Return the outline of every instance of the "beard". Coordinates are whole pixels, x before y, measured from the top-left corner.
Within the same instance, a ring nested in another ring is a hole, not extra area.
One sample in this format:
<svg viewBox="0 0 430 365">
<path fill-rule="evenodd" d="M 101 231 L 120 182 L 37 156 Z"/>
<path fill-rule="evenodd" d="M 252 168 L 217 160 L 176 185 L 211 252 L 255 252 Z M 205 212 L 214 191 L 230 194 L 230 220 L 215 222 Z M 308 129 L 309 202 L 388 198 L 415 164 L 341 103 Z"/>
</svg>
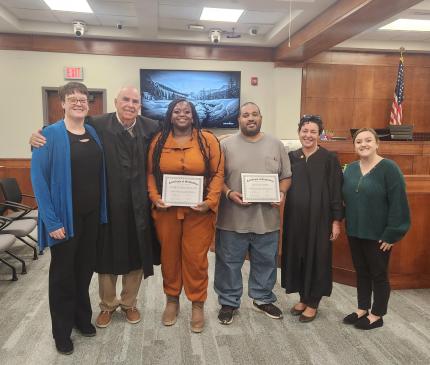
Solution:
<svg viewBox="0 0 430 365">
<path fill-rule="evenodd" d="M 245 126 L 243 128 L 241 125 L 240 129 L 242 134 L 246 136 L 251 137 L 258 135 L 260 133 L 261 125 L 259 126 L 257 126 L 256 129 L 250 130 Z"/>
</svg>

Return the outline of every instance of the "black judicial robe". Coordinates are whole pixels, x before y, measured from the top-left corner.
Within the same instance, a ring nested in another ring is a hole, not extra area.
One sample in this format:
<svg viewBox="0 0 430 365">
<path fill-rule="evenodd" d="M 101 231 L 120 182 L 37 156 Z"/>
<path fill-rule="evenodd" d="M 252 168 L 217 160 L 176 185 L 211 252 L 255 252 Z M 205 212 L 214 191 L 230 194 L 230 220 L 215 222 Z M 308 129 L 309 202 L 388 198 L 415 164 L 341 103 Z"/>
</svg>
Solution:
<svg viewBox="0 0 430 365">
<path fill-rule="evenodd" d="M 292 171 L 292 183 L 287 195 L 284 213 L 283 230 L 283 241 L 281 276 L 281 284 L 287 293 L 301 292 L 306 298 L 317 298 L 330 295 L 332 290 L 332 244 L 329 239 L 333 220 L 343 220 L 342 189 L 343 174 L 338 160 L 335 154 L 320 147 L 317 151 L 309 157 L 307 161 L 301 149 L 289 153 Z"/>
<path fill-rule="evenodd" d="M 129 273 L 130 271 L 143 268 L 144 276 L 147 277 L 153 275 L 153 264 L 160 264 L 160 247 L 155 234 L 150 212 L 150 205 L 147 188 L 146 168 L 148 148 L 152 137 L 159 129 L 159 123 L 153 120 L 139 116 L 133 129 L 134 137 L 127 132 L 118 121 L 116 113 L 112 113 L 87 119 L 89 123 L 95 128 L 102 143 L 106 162 L 108 198 L 108 224 L 101 226 L 97 247 L 97 258 L 96 271 L 100 273 L 115 274 L 119 275 Z"/>
</svg>

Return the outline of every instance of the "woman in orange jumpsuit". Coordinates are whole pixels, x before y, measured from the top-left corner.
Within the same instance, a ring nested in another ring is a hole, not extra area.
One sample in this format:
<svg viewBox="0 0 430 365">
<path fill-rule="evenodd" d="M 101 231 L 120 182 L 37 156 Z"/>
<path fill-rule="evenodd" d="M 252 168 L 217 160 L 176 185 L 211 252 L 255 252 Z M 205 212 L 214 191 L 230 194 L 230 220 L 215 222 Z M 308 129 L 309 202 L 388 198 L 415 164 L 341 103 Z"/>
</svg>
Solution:
<svg viewBox="0 0 430 365">
<path fill-rule="evenodd" d="M 193 104 L 183 99 L 178 99 L 169 104 L 161 132 L 155 136 L 150 146 L 148 158 L 148 187 L 150 198 L 153 203 L 152 215 L 154 219 L 157 234 L 161 244 L 161 260 L 164 291 L 166 295 L 166 305 L 162 318 L 163 324 L 167 326 L 175 324 L 179 309 L 179 296 L 183 286 L 187 297 L 192 303 L 191 330 L 197 333 L 202 332 L 204 325 L 203 305 L 207 297 L 208 275 L 208 263 L 207 254 L 214 237 L 214 228 L 219 199 L 223 184 L 224 161 L 218 140 L 211 132 L 201 130 L 199 119 Z M 203 202 L 193 207 L 175 207 L 166 205 L 161 198 L 163 174 L 192 175 L 204 176 L 204 193 Z"/>
</svg>

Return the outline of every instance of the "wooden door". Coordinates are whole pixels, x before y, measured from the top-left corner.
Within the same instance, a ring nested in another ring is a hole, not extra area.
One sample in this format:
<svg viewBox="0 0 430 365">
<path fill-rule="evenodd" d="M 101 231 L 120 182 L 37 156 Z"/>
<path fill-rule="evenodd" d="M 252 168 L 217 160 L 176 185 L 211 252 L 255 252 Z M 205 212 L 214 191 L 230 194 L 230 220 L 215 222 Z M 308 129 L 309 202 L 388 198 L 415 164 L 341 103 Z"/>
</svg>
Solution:
<svg viewBox="0 0 430 365">
<path fill-rule="evenodd" d="M 44 124 L 47 125 L 54 123 L 64 117 L 64 110 L 62 109 L 60 99 L 58 95 L 58 90 L 52 89 L 45 89 L 46 97 L 46 106 L 47 114 L 45 118 Z M 104 91 L 89 91 L 89 115 L 99 115 L 105 113 L 104 106 Z"/>
</svg>

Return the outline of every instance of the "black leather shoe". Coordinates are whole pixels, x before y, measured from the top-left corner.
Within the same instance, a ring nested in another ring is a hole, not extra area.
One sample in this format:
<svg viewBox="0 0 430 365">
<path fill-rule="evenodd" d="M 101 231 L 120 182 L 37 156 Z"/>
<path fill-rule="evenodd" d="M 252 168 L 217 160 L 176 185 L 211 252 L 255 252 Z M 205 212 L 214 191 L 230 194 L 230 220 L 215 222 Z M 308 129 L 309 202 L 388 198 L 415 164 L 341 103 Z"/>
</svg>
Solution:
<svg viewBox="0 0 430 365">
<path fill-rule="evenodd" d="M 367 317 L 368 313 L 368 312 L 359 317 L 358 318 L 358 314 L 355 312 L 352 313 L 343 318 L 343 323 L 345 324 L 352 325 L 354 324 L 362 318 L 365 317 Z"/>
<path fill-rule="evenodd" d="M 363 317 L 354 324 L 355 328 L 365 330 L 369 330 L 381 327 L 383 326 L 383 321 L 382 317 L 372 323 L 370 323 L 370 321 L 367 317 Z"/>
<path fill-rule="evenodd" d="M 76 329 L 79 331 L 82 336 L 87 337 L 92 337 L 96 335 L 96 329 L 90 322 L 89 324 L 83 325 L 76 325 Z"/>
<path fill-rule="evenodd" d="M 314 316 L 312 316 L 310 317 L 303 314 L 301 314 L 299 318 L 299 322 L 304 323 L 312 322 L 316 317 L 318 312 L 319 311 L 316 311 Z"/>
<path fill-rule="evenodd" d="M 290 313 L 294 316 L 298 316 L 302 314 L 306 308 L 302 310 L 299 310 L 294 307 L 294 306 L 290 309 Z"/>
<path fill-rule="evenodd" d="M 54 338 L 57 351 L 61 354 L 65 355 L 69 355 L 73 353 L 74 349 L 73 343 L 70 338 L 62 339 L 61 340 L 56 338 Z"/>
</svg>

